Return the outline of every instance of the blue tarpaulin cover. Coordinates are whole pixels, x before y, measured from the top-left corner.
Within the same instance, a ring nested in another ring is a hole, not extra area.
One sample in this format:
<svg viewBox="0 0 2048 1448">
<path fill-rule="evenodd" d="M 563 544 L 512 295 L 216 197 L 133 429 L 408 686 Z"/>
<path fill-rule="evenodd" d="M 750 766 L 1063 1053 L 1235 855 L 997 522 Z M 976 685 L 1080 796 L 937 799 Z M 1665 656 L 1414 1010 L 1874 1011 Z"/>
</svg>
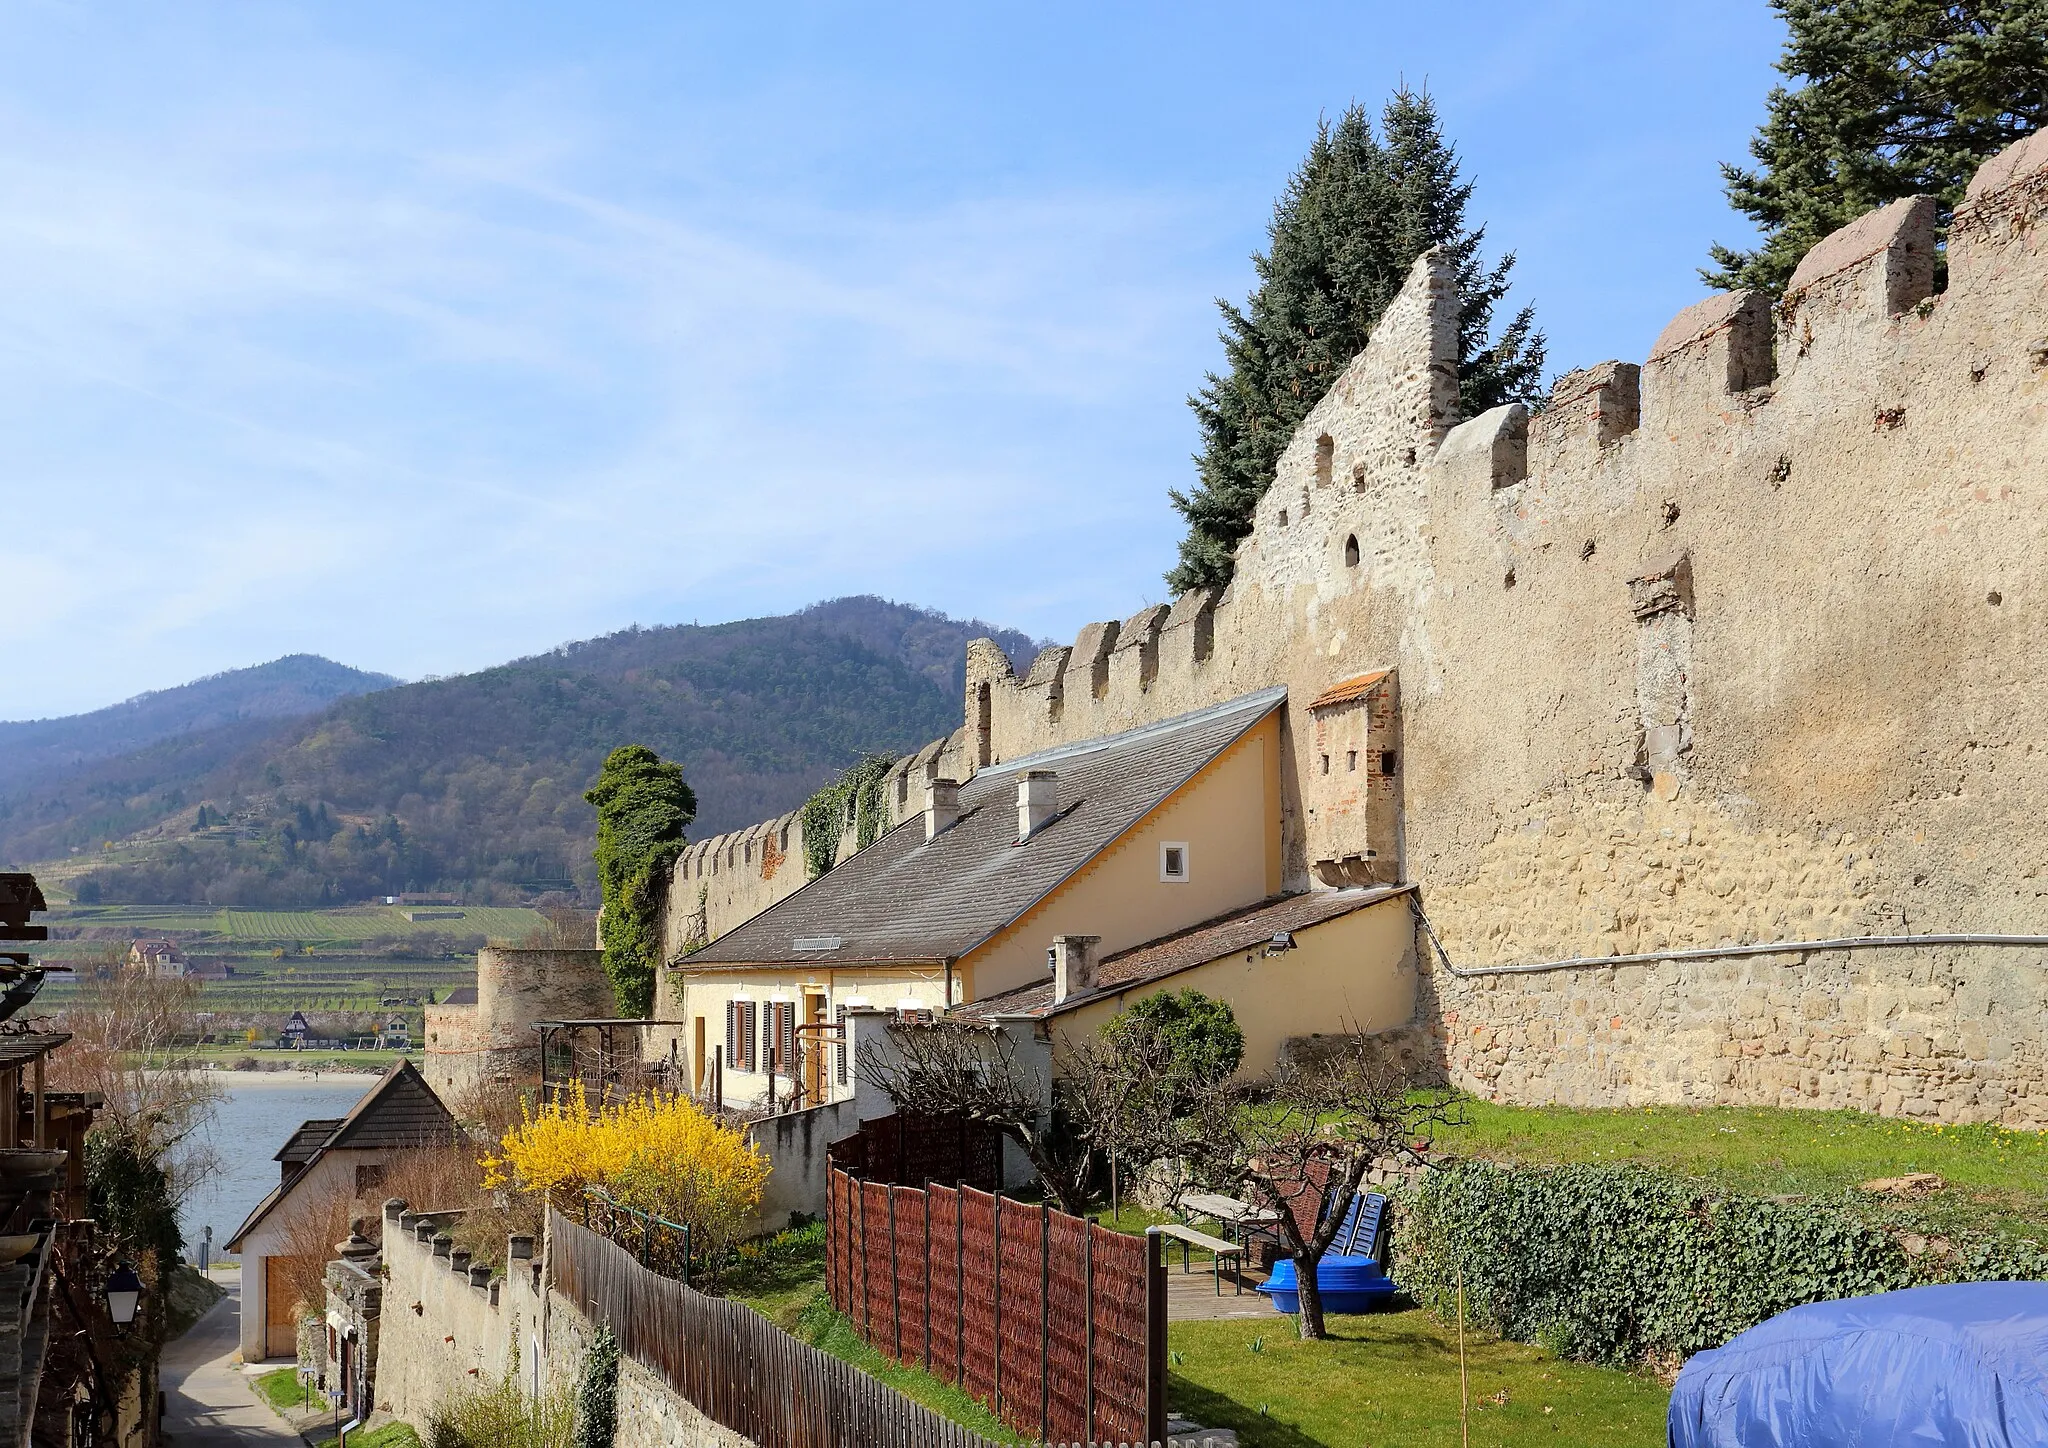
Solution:
<svg viewBox="0 0 2048 1448">
<path fill-rule="evenodd" d="M 1934 1286 L 1800 1306 L 1689 1360 L 1676 1381 L 1667 1422 L 1670 1448 L 2043 1448 L 2048 1442 L 2048 1282 L 1996 1282 Z"/>
</svg>

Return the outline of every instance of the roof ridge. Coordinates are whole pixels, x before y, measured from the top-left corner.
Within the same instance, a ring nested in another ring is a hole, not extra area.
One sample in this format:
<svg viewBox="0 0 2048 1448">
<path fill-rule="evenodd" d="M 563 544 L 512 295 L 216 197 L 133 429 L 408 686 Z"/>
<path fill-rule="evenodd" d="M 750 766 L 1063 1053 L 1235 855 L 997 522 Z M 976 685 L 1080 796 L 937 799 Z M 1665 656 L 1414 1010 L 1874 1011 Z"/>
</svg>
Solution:
<svg viewBox="0 0 2048 1448">
<path fill-rule="evenodd" d="M 1005 772 L 1137 742 L 1147 737 L 1175 731 L 1256 706 L 1270 707 L 1286 697 L 1287 685 L 1276 685 L 1196 710 L 1122 731 L 1056 746 L 1014 759 L 995 762 L 976 772 L 981 773 Z"/>
</svg>

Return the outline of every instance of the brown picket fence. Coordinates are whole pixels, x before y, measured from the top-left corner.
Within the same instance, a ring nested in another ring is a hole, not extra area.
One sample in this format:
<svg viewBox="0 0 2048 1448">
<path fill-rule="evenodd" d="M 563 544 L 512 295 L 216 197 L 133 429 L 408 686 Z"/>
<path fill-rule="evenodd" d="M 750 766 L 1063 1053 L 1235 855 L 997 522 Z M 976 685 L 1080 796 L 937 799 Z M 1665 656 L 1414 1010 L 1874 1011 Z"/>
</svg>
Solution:
<svg viewBox="0 0 2048 1448">
<path fill-rule="evenodd" d="M 1156 1440 L 1164 1436 L 1165 1307 L 1163 1267 L 1149 1239 L 1111 1231 L 1079 1217 L 964 1187 L 910 1188 L 860 1180 L 835 1169 L 828 1178 L 828 1284 L 834 1304 L 879 1352 L 960 1386 L 1013 1428 L 1040 1441 L 1105 1442 Z"/>
</svg>

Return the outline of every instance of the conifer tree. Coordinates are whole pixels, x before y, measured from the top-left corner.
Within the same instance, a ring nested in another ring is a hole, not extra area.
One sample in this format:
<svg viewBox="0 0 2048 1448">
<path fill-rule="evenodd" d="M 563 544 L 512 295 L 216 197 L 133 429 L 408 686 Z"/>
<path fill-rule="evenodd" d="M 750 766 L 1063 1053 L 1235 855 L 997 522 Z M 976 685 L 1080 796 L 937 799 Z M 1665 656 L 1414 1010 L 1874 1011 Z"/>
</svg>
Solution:
<svg viewBox="0 0 2048 1448">
<path fill-rule="evenodd" d="M 1488 267 L 1479 256 L 1485 228 L 1468 228 L 1464 217 L 1474 187 L 1461 176 L 1455 150 L 1444 140 L 1432 98 L 1403 88 L 1384 107 L 1378 135 L 1364 107 L 1353 104 L 1334 122 L 1321 122 L 1312 148 L 1276 205 L 1266 252 L 1253 254 L 1258 283 L 1241 308 L 1219 298 L 1227 371 L 1211 375 L 1190 401 L 1203 434 L 1195 488 L 1170 494 L 1188 529 L 1167 584 L 1177 593 L 1230 579 L 1233 549 L 1250 530 L 1252 515 L 1296 426 L 1363 347 L 1418 256 L 1435 246 L 1445 249 L 1456 271 L 1462 301 L 1459 326 L 1461 407 L 1468 417 L 1507 400 L 1533 399 L 1539 386 L 1546 343 L 1525 306 L 1494 334 L 1493 312 L 1508 290 L 1513 254 Z"/>
<path fill-rule="evenodd" d="M 1877 206 L 1914 194 L 1934 196 L 1942 230 L 1981 163 L 2048 120 L 2048 0 L 1770 0 L 1790 31 L 1776 69 L 1799 85 L 1771 89 L 1766 120 L 1749 146 L 1758 168 L 1721 167 L 1729 202 L 1761 227 L 1763 244 L 1747 252 L 1716 244 L 1702 276 L 1712 286 L 1782 292 L 1805 253 L 1828 234 Z"/>
</svg>

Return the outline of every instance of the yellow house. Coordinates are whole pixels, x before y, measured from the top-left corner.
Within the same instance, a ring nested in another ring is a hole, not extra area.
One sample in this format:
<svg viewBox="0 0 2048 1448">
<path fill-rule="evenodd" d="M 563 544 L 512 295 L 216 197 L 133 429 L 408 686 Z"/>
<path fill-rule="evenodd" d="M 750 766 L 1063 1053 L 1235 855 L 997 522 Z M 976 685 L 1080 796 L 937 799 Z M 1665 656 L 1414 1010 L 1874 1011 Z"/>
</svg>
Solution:
<svg viewBox="0 0 2048 1448">
<path fill-rule="evenodd" d="M 854 1008 L 933 1014 L 1045 988 L 1061 975 L 1077 999 L 1096 961 L 1161 960 L 1194 938 L 1217 944 L 1194 973 L 1239 1012 L 1258 1059 L 1268 1063 L 1285 1037 L 1406 1023 L 1413 1004 L 1412 948 L 1406 906 L 1344 923 L 1364 908 L 1400 892 L 1350 890 L 1281 897 L 1281 689 L 1269 689 L 1175 719 L 986 768 L 964 785 L 935 781 L 924 812 L 665 972 L 656 1015 L 686 1022 L 683 1046 L 696 1087 L 737 1103 L 818 1104 L 852 1094 L 852 1064 L 836 1030 Z M 1272 935 L 1298 926 L 1296 947 L 1261 965 Z M 1232 974 L 1244 930 L 1264 931 L 1254 959 Z M 1266 999 L 1270 979 L 1289 983 L 1279 998 Z"/>
</svg>

